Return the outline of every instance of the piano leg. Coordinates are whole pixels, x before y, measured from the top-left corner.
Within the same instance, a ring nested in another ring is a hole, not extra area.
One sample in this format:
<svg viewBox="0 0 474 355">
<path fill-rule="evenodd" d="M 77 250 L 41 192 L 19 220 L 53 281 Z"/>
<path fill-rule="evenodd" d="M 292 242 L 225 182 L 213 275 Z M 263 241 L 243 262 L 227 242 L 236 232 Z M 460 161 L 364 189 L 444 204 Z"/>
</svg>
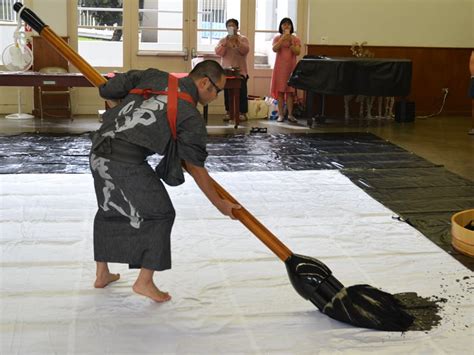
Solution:
<svg viewBox="0 0 474 355">
<path fill-rule="evenodd" d="M 307 122 L 307 126 L 311 128 L 313 124 L 314 104 L 314 93 L 310 91 L 307 91 L 306 94 L 306 112 Z"/>
<path fill-rule="evenodd" d="M 319 94 L 318 97 L 318 103 L 319 107 L 318 112 L 317 114 L 313 116 L 313 121 L 317 124 L 324 124 L 325 122 L 325 94 Z"/>
<path fill-rule="evenodd" d="M 322 123 L 321 124 L 325 123 L 325 97 L 327 97 L 323 94 L 320 94 L 320 113 L 318 123 Z"/>
<path fill-rule="evenodd" d="M 344 116 L 346 123 L 350 118 L 350 114 L 349 105 L 350 101 L 354 98 L 354 95 L 344 95 Z"/>
<path fill-rule="evenodd" d="M 367 97 L 366 98 L 367 114 L 367 118 L 370 119 L 372 119 L 373 118 L 372 113 L 372 109 L 374 100 L 374 96 L 369 96 Z"/>
<path fill-rule="evenodd" d="M 307 109 L 306 113 L 307 117 L 307 125 L 311 128 L 315 124 L 325 124 L 325 94 L 318 94 L 318 104 L 319 108 L 316 114 L 314 112 L 314 107 L 315 93 L 307 90 L 306 97 L 306 105 Z"/>
<path fill-rule="evenodd" d="M 382 105 L 384 101 L 384 97 L 380 96 L 378 96 L 377 99 L 378 108 L 377 111 L 377 118 L 381 118 L 384 117 L 382 113 Z"/>
</svg>

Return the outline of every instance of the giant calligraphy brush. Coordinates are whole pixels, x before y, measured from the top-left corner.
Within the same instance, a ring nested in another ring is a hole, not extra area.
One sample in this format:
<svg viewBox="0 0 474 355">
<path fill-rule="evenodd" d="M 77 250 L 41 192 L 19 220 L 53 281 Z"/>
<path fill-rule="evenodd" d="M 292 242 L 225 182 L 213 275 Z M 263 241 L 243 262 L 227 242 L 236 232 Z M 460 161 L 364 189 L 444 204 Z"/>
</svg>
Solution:
<svg viewBox="0 0 474 355">
<path fill-rule="evenodd" d="M 332 274 L 331 270 L 319 260 L 306 256 L 295 254 L 243 207 L 233 211 L 234 216 L 242 223 L 258 238 L 285 263 L 290 280 L 293 286 L 302 297 L 312 302 L 321 312 L 337 320 L 359 327 L 369 328 L 388 331 L 404 331 L 409 329 L 416 319 L 409 310 L 410 306 L 406 306 L 401 297 L 387 293 L 368 285 L 357 285 L 345 288 Z M 98 87 L 107 80 L 91 66 L 60 37 L 53 32 L 34 12 L 17 2 L 14 6 L 15 11 L 19 13 L 20 17 L 37 32 L 64 57 L 68 60 L 93 84 Z M 239 204 L 227 191 L 214 181 L 216 189 L 221 197 L 235 203 Z"/>
</svg>

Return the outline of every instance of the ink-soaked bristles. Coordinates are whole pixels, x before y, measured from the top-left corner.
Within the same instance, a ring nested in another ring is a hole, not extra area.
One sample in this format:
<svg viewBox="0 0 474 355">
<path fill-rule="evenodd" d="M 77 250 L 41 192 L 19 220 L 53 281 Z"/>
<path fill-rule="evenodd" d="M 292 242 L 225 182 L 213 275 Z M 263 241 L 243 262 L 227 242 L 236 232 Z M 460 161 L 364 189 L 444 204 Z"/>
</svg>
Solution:
<svg viewBox="0 0 474 355">
<path fill-rule="evenodd" d="M 301 255 L 294 254 L 285 261 L 291 283 L 302 297 L 311 301 L 323 313 L 337 320 L 359 327 L 388 331 L 429 330 L 440 322 L 438 303 L 442 300 L 434 301 L 420 297 L 415 293 L 406 293 L 393 295 L 368 285 L 358 285 L 346 287 L 333 276 L 330 269 L 319 260 Z"/>
<path fill-rule="evenodd" d="M 331 302 L 324 307 L 323 313 L 337 320 L 360 327 L 388 331 L 429 330 L 438 325 L 441 318 L 438 314 L 440 308 L 438 302 L 418 296 L 415 292 L 405 293 L 401 293 L 394 295 L 380 290 L 368 285 L 356 285 L 350 287 L 344 288 L 335 295 Z"/>
<path fill-rule="evenodd" d="M 439 313 L 441 307 L 440 304 L 448 301 L 442 298 L 432 297 L 431 298 L 418 296 L 415 292 L 408 292 L 406 293 L 401 293 L 393 295 L 400 303 L 405 311 L 414 317 L 414 321 L 408 330 L 411 331 L 427 331 L 438 325 L 442 319 Z"/>
<path fill-rule="evenodd" d="M 368 285 L 357 285 L 344 288 L 335 295 L 330 303 L 324 307 L 323 313 L 337 320 L 351 324 L 355 326 L 386 331 L 428 330 L 439 323 L 440 318 L 438 314 L 439 308 L 436 302 L 417 296 L 416 293 L 410 293 L 393 295 L 380 290 Z"/>
</svg>

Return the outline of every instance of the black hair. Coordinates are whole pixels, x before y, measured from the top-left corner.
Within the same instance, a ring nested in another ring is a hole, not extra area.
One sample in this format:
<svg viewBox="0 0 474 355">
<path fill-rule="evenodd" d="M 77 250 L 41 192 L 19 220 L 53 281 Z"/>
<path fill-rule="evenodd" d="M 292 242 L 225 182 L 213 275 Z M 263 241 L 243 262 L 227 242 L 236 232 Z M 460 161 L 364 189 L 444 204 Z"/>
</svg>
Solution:
<svg viewBox="0 0 474 355">
<path fill-rule="evenodd" d="M 228 19 L 225 24 L 226 28 L 227 27 L 229 23 L 233 22 L 235 24 L 238 29 L 239 27 L 239 23 L 237 19 L 231 18 L 232 19 Z"/>
<path fill-rule="evenodd" d="M 290 23 L 291 27 L 290 34 L 294 33 L 294 27 L 293 23 L 291 19 L 287 17 L 286 17 L 281 20 L 279 25 L 279 29 L 278 29 L 280 34 L 284 34 L 283 33 L 282 27 L 283 23 Z"/>
<path fill-rule="evenodd" d="M 220 80 L 223 75 L 225 75 L 225 71 L 219 63 L 213 60 L 204 60 L 196 65 L 189 74 L 189 75 L 193 80 L 200 79 L 205 77 L 209 77 L 212 81 L 216 82 Z"/>
</svg>

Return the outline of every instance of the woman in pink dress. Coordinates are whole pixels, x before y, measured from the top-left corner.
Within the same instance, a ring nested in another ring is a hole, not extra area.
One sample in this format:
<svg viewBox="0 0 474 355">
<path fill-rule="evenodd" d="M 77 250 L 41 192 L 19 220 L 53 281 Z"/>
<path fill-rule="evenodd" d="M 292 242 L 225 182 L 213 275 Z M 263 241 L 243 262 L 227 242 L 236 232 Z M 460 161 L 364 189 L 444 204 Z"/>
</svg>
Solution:
<svg viewBox="0 0 474 355">
<path fill-rule="evenodd" d="M 278 104 L 279 116 L 276 122 L 283 122 L 285 113 L 284 114 L 283 106 L 286 98 L 286 104 L 288 112 L 288 120 L 293 123 L 297 123 L 296 119 L 293 115 L 293 108 L 295 89 L 287 85 L 287 83 L 296 65 L 296 57 L 300 54 L 301 46 L 301 41 L 294 33 L 293 21 L 289 18 L 283 18 L 280 23 L 279 28 L 279 35 L 275 36 L 273 40 L 273 51 L 277 53 L 271 81 L 271 96 L 278 99 Z"/>
</svg>

